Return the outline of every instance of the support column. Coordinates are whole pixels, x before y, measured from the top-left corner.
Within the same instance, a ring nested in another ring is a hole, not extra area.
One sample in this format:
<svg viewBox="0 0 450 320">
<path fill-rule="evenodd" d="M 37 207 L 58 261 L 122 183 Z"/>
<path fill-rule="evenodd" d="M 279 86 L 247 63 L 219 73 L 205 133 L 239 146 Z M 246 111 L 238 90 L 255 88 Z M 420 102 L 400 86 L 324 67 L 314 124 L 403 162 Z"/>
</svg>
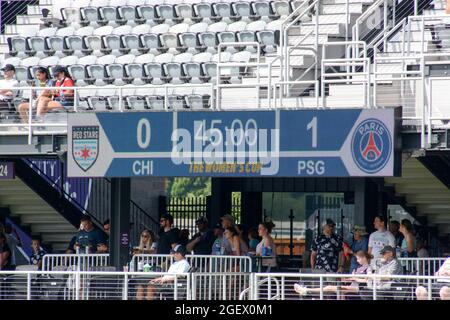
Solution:
<svg viewBox="0 0 450 320">
<path fill-rule="evenodd" d="M 241 223 L 245 225 L 248 228 L 253 227 L 257 227 L 262 220 L 262 192 L 241 192 Z"/>
<path fill-rule="evenodd" d="M 221 216 L 227 214 L 231 214 L 231 191 L 228 185 L 226 178 L 212 178 L 211 184 L 210 217 L 209 216 L 210 225 L 212 226 L 218 223 Z"/>
<path fill-rule="evenodd" d="M 110 263 L 117 268 L 117 270 L 122 271 L 123 266 L 127 264 L 129 260 L 130 226 L 130 192 L 131 188 L 130 178 L 113 178 L 111 181 L 111 222 L 110 245 L 111 245 L 110 252 Z"/>
<path fill-rule="evenodd" d="M 378 185 L 366 178 L 355 178 L 355 214 L 354 223 L 360 225 L 365 225 L 368 232 L 374 231 L 373 222 L 374 216 L 382 214 L 387 218 L 387 202 L 386 198 L 381 190 L 379 190 Z"/>
</svg>

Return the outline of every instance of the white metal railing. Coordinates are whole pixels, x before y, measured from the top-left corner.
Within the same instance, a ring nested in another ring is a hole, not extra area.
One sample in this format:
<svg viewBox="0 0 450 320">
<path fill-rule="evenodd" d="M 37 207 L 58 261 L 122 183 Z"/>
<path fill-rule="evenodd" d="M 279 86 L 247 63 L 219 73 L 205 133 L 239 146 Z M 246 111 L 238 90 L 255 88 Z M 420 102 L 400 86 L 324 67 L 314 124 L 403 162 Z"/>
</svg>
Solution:
<svg viewBox="0 0 450 320">
<path fill-rule="evenodd" d="M 250 286 L 252 273 L 233 272 L 235 273 L 214 272 L 212 273 L 204 273 L 194 272 L 192 275 L 192 300 L 239 300 L 241 293 Z"/>
<path fill-rule="evenodd" d="M 253 299 L 282 300 L 338 300 L 350 297 L 354 299 L 373 300 L 417 300 L 416 291 L 418 287 L 426 289 L 428 299 L 439 299 L 439 288 L 448 284 L 450 291 L 450 277 L 424 276 L 377 275 L 376 274 L 364 275 L 336 274 L 276 273 L 255 273 L 252 287 L 242 295 L 242 299 L 250 291 Z M 356 279 L 360 280 L 362 285 L 358 286 L 350 284 Z M 296 284 L 301 287 L 296 291 Z"/>
<path fill-rule="evenodd" d="M 81 271 L 91 271 L 91 268 L 96 267 L 102 267 L 109 266 L 109 254 L 47 254 L 43 256 L 42 269 L 44 271 L 51 271 L 57 269 L 60 271 L 69 269 Z"/>
<path fill-rule="evenodd" d="M 95 300 L 99 299 L 106 300 L 133 300 L 147 297 L 141 292 L 146 292 L 150 280 L 165 276 L 173 277 L 173 281 L 169 281 L 164 285 L 155 285 L 154 296 L 155 300 L 167 299 L 172 300 L 190 300 L 192 292 L 191 287 L 191 273 L 185 273 L 171 274 L 173 273 L 150 272 L 145 274 L 129 272 L 106 272 L 64 271 L 0 271 L 0 300 Z"/>
<path fill-rule="evenodd" d="M 195 271 L 195 272 L 218 273 L 228 273 L 251 272 L 252 268 L 252 261 L 250 257 L 246 256 L 232 256 L 210 255 L 186 255 L 186 259 Z M 133 256 L 130 265 L 130 271 L 139 271 L 143 270 L 144 265 L 147 264 L 153 269 L 150 270 L 163 271 L 167 271 L 174 260 L 172 255 L 144 254 L 138 254 Z"/>
</svg>

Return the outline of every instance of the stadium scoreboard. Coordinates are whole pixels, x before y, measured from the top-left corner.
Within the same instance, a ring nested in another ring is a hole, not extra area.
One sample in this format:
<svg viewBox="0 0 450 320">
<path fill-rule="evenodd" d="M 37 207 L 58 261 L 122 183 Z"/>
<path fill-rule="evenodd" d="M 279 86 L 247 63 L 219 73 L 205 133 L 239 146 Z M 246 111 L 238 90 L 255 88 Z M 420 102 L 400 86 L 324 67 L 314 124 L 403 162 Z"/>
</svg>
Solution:
<svg viewBox="0 0 450 320">
<path fill-rule="evenodd" d="M 300 177 L 394 176 L 396 172 L 395 157 L 396 142 L 395 109 L 347 109 L 343 110 L 281 110 L 259 111 L 191 111 L 169 112 L 116 112 L 70 114 L 68 121 L 68 176 L 75 177 L 201 176 L 222 177 L 261 177 L 265 176 Z"/>
</svg>

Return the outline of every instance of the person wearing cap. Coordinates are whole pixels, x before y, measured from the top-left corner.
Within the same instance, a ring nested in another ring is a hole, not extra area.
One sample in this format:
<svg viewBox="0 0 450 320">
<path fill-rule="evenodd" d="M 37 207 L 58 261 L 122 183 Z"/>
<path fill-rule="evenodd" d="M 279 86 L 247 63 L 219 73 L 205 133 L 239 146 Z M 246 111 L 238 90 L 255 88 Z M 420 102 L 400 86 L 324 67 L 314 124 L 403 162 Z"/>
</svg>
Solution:
<svg viewBox="0 0 450 320">
<path fill-rule="evenodd" d="M 191 252 L 198 255 L 209 255 L 211 252 L 211 248 L 214 242 L 214 236 L 212 231 L 208 227 L 208 221 L 206 217 L 202 216 L 197 219 L 195 223 L 197 227 L 199 232 L 195 234 L 191 240 L 186 247 L 187 251 Z"/>
<path fill-rule="evenodd" d="M 179 239 L 180 231 L 178 228 L 174 228 L 173 225 L 174 220 L 172 215 L 166 213 L 161 216 L 160 221 L 160 225 L 161 229 L 159 235 L 159 240 L 157 248 L 157 254 L 169 254 L 171 250 L 175 245 L 179 244 Z"/>
<path fill-rule="evenodd" d="M 4 114 L 9 114 L 10 111 L 9 106 L 12 101 L 14 97 L 14 91 L 10 88 L 16 87 L 20 84 L 18 82 L 15 78 L 15 68 L 12 64 L 7 64 L 1 69 L 4 75 L 4 79 L 0 80 L 0 114 L 6 113 Z"/>
<path fill-rule="evenodd" d="M 186 249 L 184 246 L 177 244 L 170 252 L 174 258 L 175 262 L 171 264 L 167 272 L 169 274 L 150 280 L 147 289 L 147 300 L 153 300 L 156 292 L 160 293 L 166 291 L 169 293 L 173 292 L 173 287 L 167 286 L 168 283 L 173 283 L 176 278 L 176 274 L 186 273 L 190 270 L 191 266 L 185 258 L 186 253 Z"/>
<path fill-rule="evenodd" d="M 51 90 L 52 97 L 44 97 L 39 100 L 37 107 L 37 117 L 40 118 L 45 115 L 49 111 L 59 109 L 69 108 L 73 106 L 74 92 L 73 88 L 66 90 Z M 74 82 L 70 75 L 65 67 L 59 66 L 53 67 L 53 76 L 56 80 L 55 87 L 74 87 Z"/>
<path fill-rule="evenodd" d="M 342 253 L 343 241 L 341 237 L 334 232 L 336 224 L 332 219 L 327 219 L 323 225 L 323 233 L 316 238 L 312 246 L 312 250 L 310 260 L 312 270 L 317 269 L 333 273 L 342 272 L 344 266 L 339 264 L 344 262 Z"/>
<path fill-rule="evenodd" d="M 401 265 L 396 256 L 396 249 L 390 245 L 386 245 L 379 251 L 380 257 L 375 273 L 379 275 L 403 275 L 403 269 Z M 392 278 L 384 278 L 369 279 L 367 288 L 368 287 L 369 291 L 374 289 L 373 288 L 375 285 L 377 289 L 383 289 L 387 290 L 391 288 L 392 283 L 399 281 L 390 279 Z"/>
<path fill-rule="evenodd" d="M 50 76 L 48 69 L 44 67 L 39 67 L 35 69 L 35 80 L 32 85 L 41 88 L 50 87 L 54 86 L 54 83 Z M 33 105 L 34 108 L 36 108 L 40 100 L 44 97 L 48 99 L 52 97 L 52 93 L 51 90 L 44 90 L 33 90 L 33 99 L 35 99 L 35 103 Z M 27 100 L 18 105 L 18 109 L 20 117 L 23 123 L 27 123 L 28 121 L 29 101 Z M 25 98 L 28 98 L 28 96 L 26 94 Z"/>
<path fill-rule="evenodd" d="M 215 238 L 214 242 L 212 246 L 211 254 L 214 255 L 228 255 L 232 253 L 230 252 L 226 252 L 226 248 L 224 242 L 224 238 L 223 233 L 224 235 L 224 230 L 221 224 L 217 224 L 213 229 L 213 233 Z"/>
<path fill-rule="evenodd" d="M 350 274 L 359 267 L 355 254 L 359 251 L 368 252 L 368 241 L 366 229 L 364 226 L 355 225 L 353 229 L 353 239 L 349 247 L 344 247 L 344 252 L 351 255 L 350 270 Z"/>
<path fill-rule="evenodd" d="M 376 231 L 369 235 L 368 253 L 373 256 L 372 265 L 374 269 L 376 261 L 380 258 L 380 250 L 384 247 L 388 245 L 395 248 L 396 244 L 395 238 L 391 232 L 386 229 L 385 222 L 385 218 L 381 215 L 374 218 L 374 226 Z"/>
</svg>

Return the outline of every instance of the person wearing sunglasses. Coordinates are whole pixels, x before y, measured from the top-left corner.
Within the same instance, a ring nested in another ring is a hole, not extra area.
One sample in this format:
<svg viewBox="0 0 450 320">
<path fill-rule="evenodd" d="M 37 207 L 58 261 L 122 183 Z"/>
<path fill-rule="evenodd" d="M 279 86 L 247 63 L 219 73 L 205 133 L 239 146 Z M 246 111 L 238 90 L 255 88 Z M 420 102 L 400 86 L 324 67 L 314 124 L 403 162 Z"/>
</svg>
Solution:
<svg viewBox="0 0 450 320">
<path fill-rule="evenodd" d="M 324 232 L 316 238 L 312 246 L 312 251 L 310 259 L 311 268 L 321 270 L 325 272 L 330 272 L 334 273 L 343 271 L 343 266 L 339 264 L 344 261 L 342 256 L 343 244 L 342 238 L 339 235 L 335 234 L 335 227 L 336 225 L 334 221 L 327 218 L 322 228 Z"/>
<path fill-rule="evenodd" d="M 157 240 L 155 235 L 151 230 L 145 229 L 141 232 L 140 237 L 140 239 L 139 246 L 134 248 L 134 254 L 152 254 L 156 252 L 157 246 Z"/>
<path fill-rule="evenodd" d="M 170 254 L 171 250 L 178 244 L 180 231 L 178 228 L 173 228 L 173 222 L 174 220 L 172 215 L 168 214 L 163 214 L 160 219 L 160 225 L 161 229 L 159 235 L 159 239 L 157 251 L 157 254 Z"/>
</svg>

